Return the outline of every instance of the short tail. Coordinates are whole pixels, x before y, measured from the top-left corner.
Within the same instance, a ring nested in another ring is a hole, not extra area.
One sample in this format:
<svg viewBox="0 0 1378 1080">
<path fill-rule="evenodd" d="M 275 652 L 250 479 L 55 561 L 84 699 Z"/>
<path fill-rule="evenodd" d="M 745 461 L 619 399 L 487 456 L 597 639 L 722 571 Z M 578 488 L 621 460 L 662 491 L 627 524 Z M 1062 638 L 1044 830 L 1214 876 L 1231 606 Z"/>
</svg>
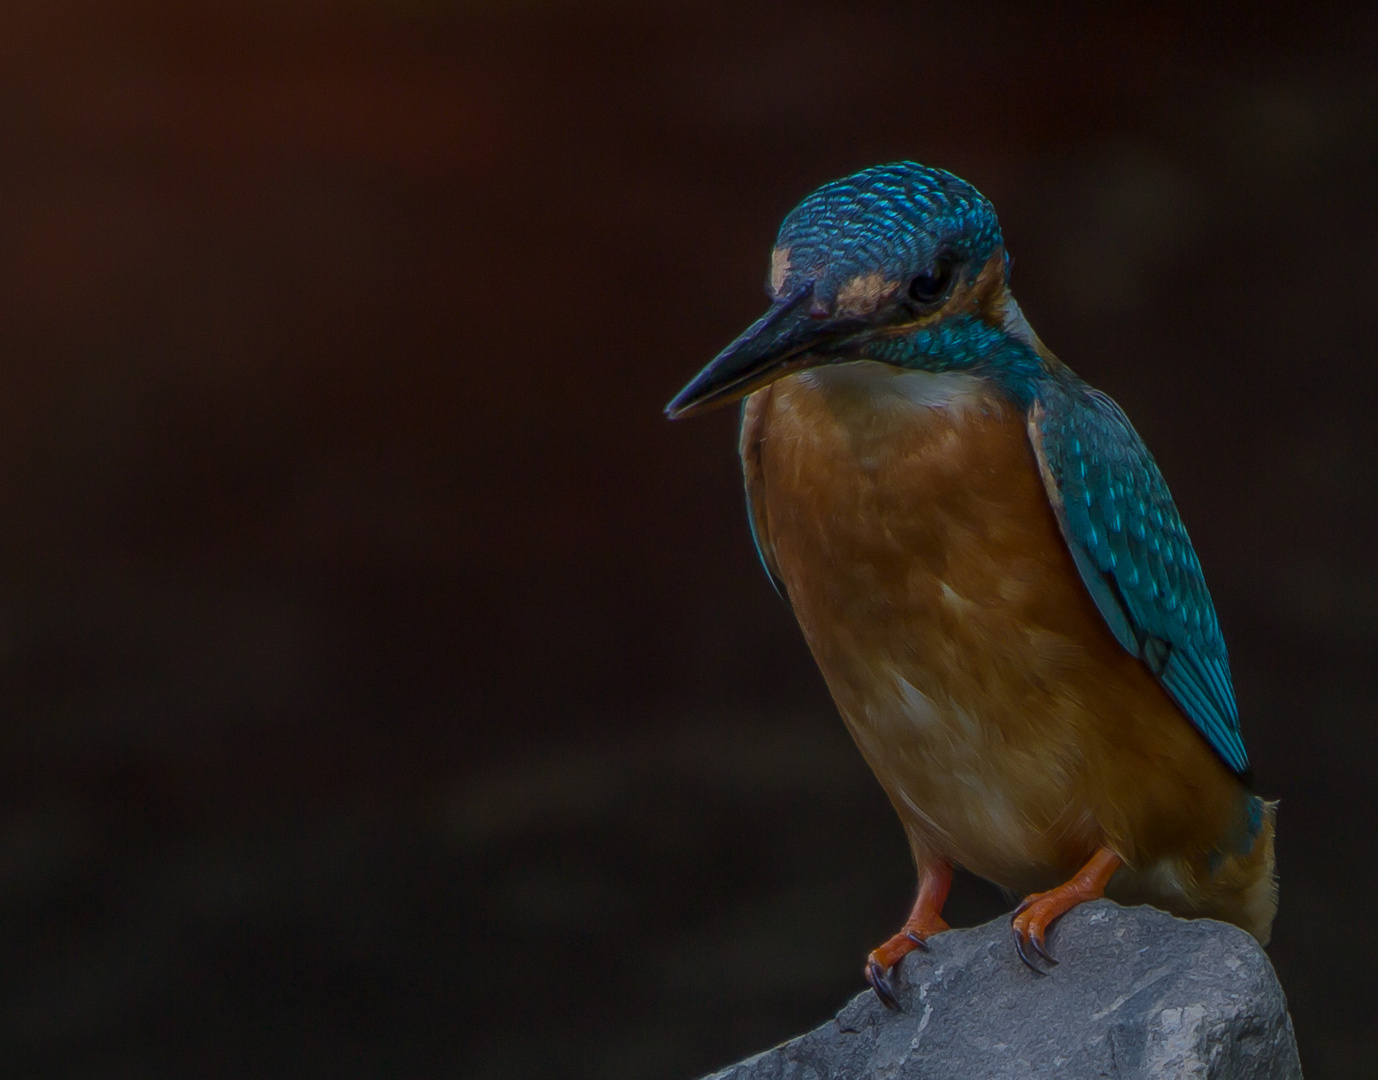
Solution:
<svg viewBox="0 0 1378 1080">
<path fill-rule="evenodd" d="M 1274 837 L 1277 804 L 1251 795 L 1248 811 L 1248 826 L 1245 841 L 1238 850 L 1224 856 L 1205 884 L 1201 914 L 1229 921 L 1249 932 L 1264 946 L 1269 942 L 1278 905 L 1278 886 L 1275 868 Z"/>
</svg>

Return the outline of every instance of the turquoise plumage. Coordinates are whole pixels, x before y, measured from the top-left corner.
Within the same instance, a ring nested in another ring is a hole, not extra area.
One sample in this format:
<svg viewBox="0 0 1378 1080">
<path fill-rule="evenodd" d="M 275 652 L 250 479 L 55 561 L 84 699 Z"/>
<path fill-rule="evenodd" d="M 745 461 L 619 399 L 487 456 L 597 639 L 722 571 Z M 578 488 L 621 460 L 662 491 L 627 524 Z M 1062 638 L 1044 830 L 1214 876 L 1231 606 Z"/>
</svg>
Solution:
<svg viewBox="0 0 1378 1080">
<path fill-rule="evenodd" d="M 993 208 L 973 187 L 945 171 L 903 162 L 869 169 L 819 188 L 786 217 L 771 256 L 770 309 L 674 398 L 667 410 L 675 418 L 744 398 L 741 449 L 753 541 L 775 587 L 790 603 L 845 721 L 904 824 L 919 875 L 919 894 L 902 930 L 871 953 L 865 974 L 884 1002 L 894 1003 L 889 973 L 905 955 L 947 927 L 941 914 L 956 865 L 1028 895 L 1012 917 L 1016 949 L 1027 963 L 1053 963 L 1044 938 L 1061 913 L 1100 894 L 1233 921 L 1266 942 L 1276 910 L 1274 807 L 1253 794 L 1223 636 L 1198 560 L 1158 466 L 1118 405 L 1080 380 L 1033 332 L 1009 289 L 1010 262 Z"/>
<path fill-rule="evenodd" d="M 1233 772 L 1245 776 L 1250 768 L 1242 737 L 1225 642 L 1199 562 L 1162 474 L 1148 449 L 1116 403 L 1062 367 L 1040 380 L 1033 415 L 1047 469 L 1046 478 L 1063 533 L 1091 596 L 1120 644 L 1142 660 Z"/>
</svg>

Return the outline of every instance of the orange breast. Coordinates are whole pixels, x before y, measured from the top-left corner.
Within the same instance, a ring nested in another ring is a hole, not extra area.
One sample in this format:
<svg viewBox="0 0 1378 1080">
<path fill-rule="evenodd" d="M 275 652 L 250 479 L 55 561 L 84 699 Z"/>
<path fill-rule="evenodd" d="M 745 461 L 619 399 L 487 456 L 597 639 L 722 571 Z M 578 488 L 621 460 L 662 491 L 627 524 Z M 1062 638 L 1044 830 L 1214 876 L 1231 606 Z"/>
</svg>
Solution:
<svg viewBox="0 0 1378 1080">
<path fill-rule="evenodd" d="M 1116 643 L 1080 581 L 1044 492 L 1021 413 L 971 376 L 900 373 L 876 364 L 856 363 L 789 376 L 748 399 L 741 446 L 753 513 L 764 556 L 783 581 L 804 633 L 851 733 L 899 812 L 918 860 L 947 858 L 1014 890 L 1039 889 L 1066 878 L 1103 842 L 1134 864 L 1207 848 L 1228 830 L 1239 787 L 1143 666 Z"/>
</svg>

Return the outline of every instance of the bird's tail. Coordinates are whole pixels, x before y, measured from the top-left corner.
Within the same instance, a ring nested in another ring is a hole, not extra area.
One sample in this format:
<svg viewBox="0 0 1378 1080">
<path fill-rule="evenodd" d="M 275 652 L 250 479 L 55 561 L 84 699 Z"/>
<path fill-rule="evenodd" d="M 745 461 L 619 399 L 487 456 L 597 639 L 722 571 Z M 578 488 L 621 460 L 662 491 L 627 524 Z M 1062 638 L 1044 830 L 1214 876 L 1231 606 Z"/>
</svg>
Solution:
<svg viewBox="0 0 1378 1080">
<path fill-rule="evenodd" d="M 1223 919 L 1243 928 L 1265 945 L 1269 942 L 1278 904 L 1278 892 L 1274 848 L 1276 804 L 1251 795 L 1247 813 L 1248 825 L 1244 841 L 1236 850 L 1221 857 L 1203 885 L 1200 896 L 1201 915 Z"/>
</svg>

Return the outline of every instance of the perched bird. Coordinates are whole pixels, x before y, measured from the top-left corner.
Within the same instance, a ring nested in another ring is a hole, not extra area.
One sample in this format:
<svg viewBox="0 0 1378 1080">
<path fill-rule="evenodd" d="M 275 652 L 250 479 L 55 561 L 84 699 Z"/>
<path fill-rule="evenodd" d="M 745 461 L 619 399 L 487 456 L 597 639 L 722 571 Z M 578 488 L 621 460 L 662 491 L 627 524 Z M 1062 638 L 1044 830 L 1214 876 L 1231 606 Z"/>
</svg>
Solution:
<svg viewBox="0 0 1378 1080">
<path fill-rule="evenodd" d="M 918 872 L 918 899 L 901 931 L 870 954 L 865 974 L 881 999 L 893 1007 L 891 969 L 946 924 L 941 915 L 955 865 L 1026 897 L 1012 916 L 1016 949 L 1026 964 L 1055 963 L 1045 944 L 1049 926 L 1074 905 L 1102 896 L 1235 923 L 1266 944 L 1275 913 L 1274 806 L 1253 794 L 1224 640 L 1198 561 L 1163 477 L 1122 410 L 1057 359 L 1031 330 L 1008 287 L 1010 263 L 993 206 L 974 188 L 949 172 L 905 162 L 867 169 L 819 188 L 785 218 L 770 262 L 768 311 L 685 387 L 665 410 L 675 419 L 743 398 L 740 443 L 752 529 L 761 561 L 795 614 L 844 720 L 902 821 Z"/>
</svg>

